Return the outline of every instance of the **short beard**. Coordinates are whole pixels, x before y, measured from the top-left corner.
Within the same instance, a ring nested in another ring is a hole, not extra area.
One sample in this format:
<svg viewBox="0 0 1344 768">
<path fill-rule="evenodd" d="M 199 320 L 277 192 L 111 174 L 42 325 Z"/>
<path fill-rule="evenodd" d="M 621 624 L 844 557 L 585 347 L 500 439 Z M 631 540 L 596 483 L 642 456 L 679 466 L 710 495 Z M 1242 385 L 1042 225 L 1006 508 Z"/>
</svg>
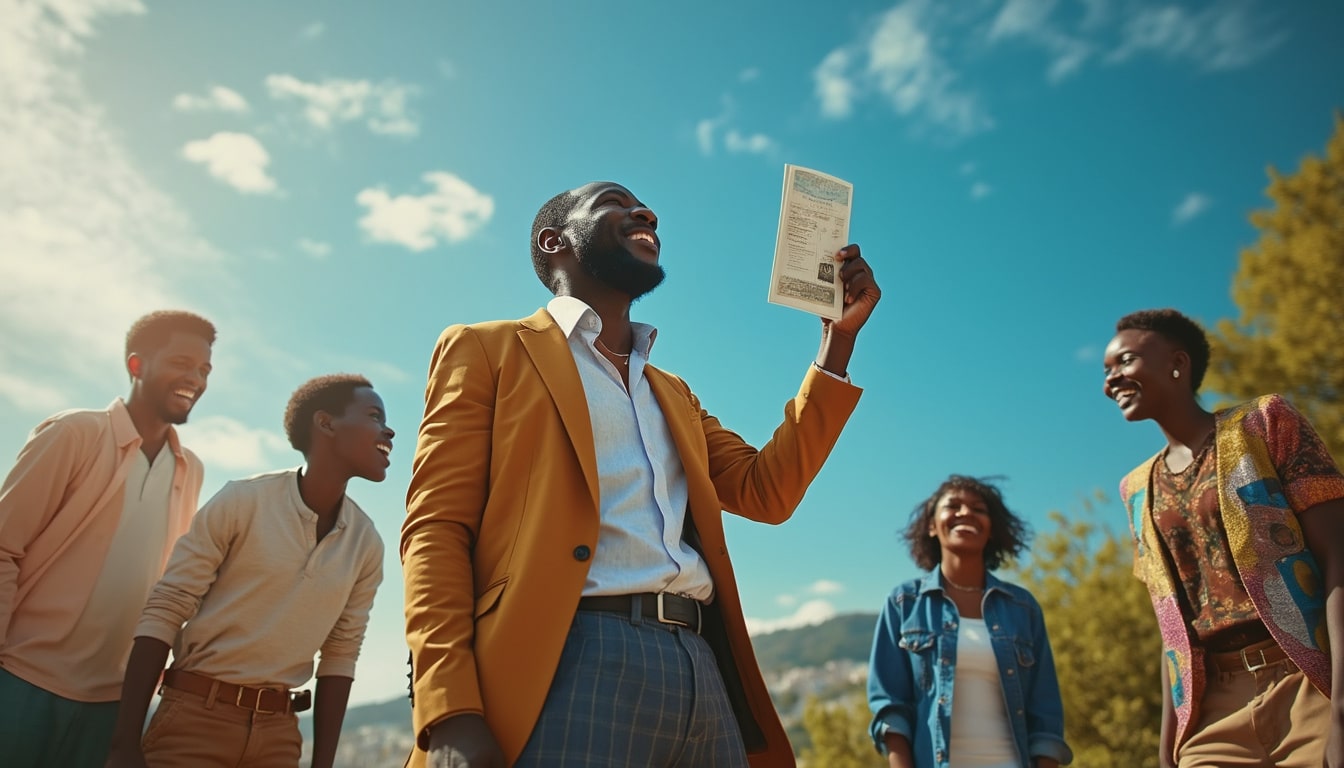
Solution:
<svg viewBox="0 0 1344 768">
<path fill-rule="evenodd" d="M 156 409 L 159 417 L 166 423 L 174 425 L 182 425 L 187 423 L 190 414 L 190 410 L 184 413 L 173 413 L 165 404 L 160 403 Z"/>
<path fill-rule="evenodd" d="M 580 265 L 587 274 L 603 283 L 628 295 L 632 302 L 651 292 L 662 283 L 666 275 L 664 268 L 660 265 L 640 261 L 623 250 L 615 253 L 609 251 L 599 256 L 582 259 Z"/>
</svg>

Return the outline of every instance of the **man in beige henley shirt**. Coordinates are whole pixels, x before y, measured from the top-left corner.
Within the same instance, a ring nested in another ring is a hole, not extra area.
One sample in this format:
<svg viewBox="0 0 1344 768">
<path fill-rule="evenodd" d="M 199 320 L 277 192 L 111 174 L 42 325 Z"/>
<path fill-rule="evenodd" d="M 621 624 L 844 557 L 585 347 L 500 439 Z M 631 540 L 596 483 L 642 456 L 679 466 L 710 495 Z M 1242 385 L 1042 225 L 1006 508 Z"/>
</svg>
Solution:
<svg viewBox="0 0 1344 768">
<path fill-rule="evenodd" d="M 368 516 L 344 492 L 351 476 L 378 482 L 385 478 L 394 433 L 387 425 L 382 401 L 363 376 L 339 375 L 311 379 L 293 394 L 284 421 L 291 444 L 305 456 L 307 466 L 230 482 L 203 507 L 174 550 L 166 574 L 153 589 L 138 625 L 123 691 L 123 701 L 109 766 L 234 766 L 294 768 L 302 748 L 295 713 L 308 707 L 308 692 L 294 692 L 314 675 L 313 655 L 320 651 L 314 727 L 313 767 L 330 767 L 375 592 L 382 578 L 383 544 Z M 144 718 L 171 645 L 174 662 L 163 678 L 162 700 L 142 740 Z"/>
</svg>

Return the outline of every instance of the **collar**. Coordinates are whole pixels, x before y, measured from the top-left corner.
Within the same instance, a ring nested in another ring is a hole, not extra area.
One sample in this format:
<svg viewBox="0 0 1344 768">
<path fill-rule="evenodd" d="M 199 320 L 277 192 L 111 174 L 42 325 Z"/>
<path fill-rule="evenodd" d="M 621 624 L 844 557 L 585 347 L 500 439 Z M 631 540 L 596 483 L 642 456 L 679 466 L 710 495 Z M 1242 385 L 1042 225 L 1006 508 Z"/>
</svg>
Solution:
<svg viewBox="0 0 1344 768">
<path fill-rule="evenodd" d="M 117 446 L 121 448 L 138 447 L 144 441 L 136 428 L 123 398 L 117 397 L 107 408 Z M 174 427 L 169 424 L 167 438 L 167 445 L 177 459 L 183 459 L 183 451 Z"/>
<path fill-rule="evenodd" d="M 585 302 L 573 296 L 556 296 L 547 303 L 546 308 L 567 338 L 571 338 L 577 329 L 581 332 L 590 332 L 595 337 L 602 331 L 602 322 L 600 316 Z M 657 329 L 651 325 L 632 321 L 631 325 L 634 338 L 634 347 L 647 359 L 657 335 Z"/>
<path fill-rule="evenodd" d="M 922 595 L 928 592 L 935 591 L 944 592 L 941 576 L 940 564 L 933 567 L 919 582 L 919 593 Z M 987 594 L 992 591 L 1002 589 L 1003 582 L 994 576 L 992 572 L 987 570 L 985 576 L 986 580 L 984 593 Z"/>
</svg>

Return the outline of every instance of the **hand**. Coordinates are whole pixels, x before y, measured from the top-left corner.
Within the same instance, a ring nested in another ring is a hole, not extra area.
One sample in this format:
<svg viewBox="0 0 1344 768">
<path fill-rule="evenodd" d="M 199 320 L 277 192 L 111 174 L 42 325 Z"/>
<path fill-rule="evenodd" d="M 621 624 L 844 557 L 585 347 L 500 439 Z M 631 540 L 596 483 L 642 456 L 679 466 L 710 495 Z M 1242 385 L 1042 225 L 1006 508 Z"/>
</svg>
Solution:
<svg viewBox="0 0 1344 768">
<path fill-rule="evenodd" d="M 829 321 L 831 332 L 854 336 L 867 321 L 881 296 L 881 291 L 876 282 L 872 270 L 861 255 L 860 247 L 856 244 L 850 244 L 839 250 L 834 257 L 837 261 L 841 261 L 840 278 L 845 290 L 842 316 L 839 320 Z"/>
<path fill-rule="evenodd" d="M 130 748 L 113 748 L 104 764 L 106 768 L 148 768 L 140 745 L 137 744 Z"/>
<path fill-rule="evenodd" d="M 451 717 L 431 727 L 427 764 L 428 768 L 506 768 L 505 758 L 482 715 L 475 714 L 464 714 Z"/>
</svg>

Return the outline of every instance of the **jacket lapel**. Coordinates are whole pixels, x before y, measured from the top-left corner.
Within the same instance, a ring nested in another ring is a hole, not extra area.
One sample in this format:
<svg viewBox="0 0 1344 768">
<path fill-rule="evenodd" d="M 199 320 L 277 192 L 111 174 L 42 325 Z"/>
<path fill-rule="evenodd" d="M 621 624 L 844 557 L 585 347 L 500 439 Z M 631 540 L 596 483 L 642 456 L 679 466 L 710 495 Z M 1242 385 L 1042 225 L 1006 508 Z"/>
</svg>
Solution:
<svg viewBox="0 0 1344 768">
<path fill-rule="evenodd" d="M 594 440 L 584 389 L 566 338 L 549 313 L 543 308 L 520 322 L 523 327 L 517 334 L 551 396 L 561 418 L 581 466 L 595 509 L 599 508 L 599 489 Z"/>
</svg>

